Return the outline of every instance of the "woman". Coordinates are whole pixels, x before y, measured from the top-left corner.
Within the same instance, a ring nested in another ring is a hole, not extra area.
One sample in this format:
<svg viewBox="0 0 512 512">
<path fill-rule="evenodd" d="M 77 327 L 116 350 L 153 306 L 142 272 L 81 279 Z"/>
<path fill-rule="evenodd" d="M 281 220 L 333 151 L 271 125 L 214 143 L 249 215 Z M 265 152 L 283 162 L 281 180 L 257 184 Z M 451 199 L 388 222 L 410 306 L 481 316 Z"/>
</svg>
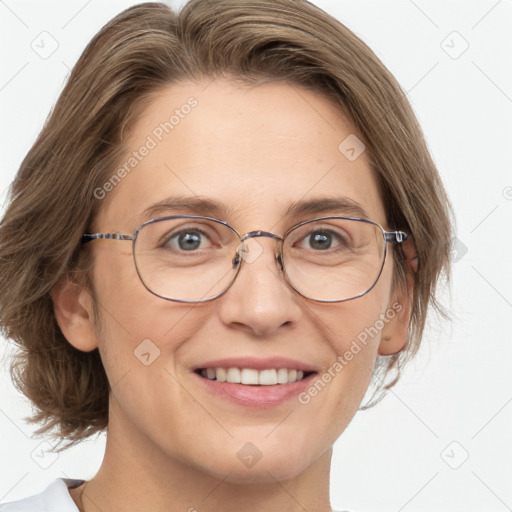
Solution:
<svg viewBox="0 0 512 512">
<path fill-rule="evenodd" d="M 353 418 L 375 373 L 386 377 L 380 391 L 395 384 L 401 369 L 419 346 L 429 304 L 438 307 L 434 292 L 440 273 L 448 271 L 451 228 L 448 201 L 414 115 L 396 81 L 368 47 L 340 23 L 309 3 L 293 0 L 192 0 L 177 14 L 161 3 L 142 4 L 122 12 L 99 32 L 84 51 L 41 134 L 24 161 L 13 184 L 11 201 L 0 227 L 0 316 L 4 333 L 22 348 L 12 372 L 16 382 L 38 409 L 32 421 L 42 423 L 40 434 L 56 429 L 58 438 L 72 445 L 97 432 L 107 430 L 106 458 L 91 481 L 57 479 L 42 495 L 1 507 L 3 511 L 61 506 L 71 510 L 246 510 L 329 510 L 329 470 L 332 445 Z"/>
</svg>

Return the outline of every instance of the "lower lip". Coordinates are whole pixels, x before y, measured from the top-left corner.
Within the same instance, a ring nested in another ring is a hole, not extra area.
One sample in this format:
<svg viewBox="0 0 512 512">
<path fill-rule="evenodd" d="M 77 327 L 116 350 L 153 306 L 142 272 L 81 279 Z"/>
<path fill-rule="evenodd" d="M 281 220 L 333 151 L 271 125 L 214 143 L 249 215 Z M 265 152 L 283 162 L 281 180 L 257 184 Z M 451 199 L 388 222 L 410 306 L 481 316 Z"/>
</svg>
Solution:
<svg viewBox="0 0 512 512">
<path fill-rule="evenodd" d="M 266 386 L 262 385 L 247 385 L 216 381 L 205 378 L 195 373 L 195 377 L 199 379 L 204 387 L 210 392 L 216 395 L 236 403 L 244 406 L 265 408 L 280 405 L 294 398 L 309 387 L 316 374 L 313 373 L 299 381 L 286 384 L 279 384 Z"/>
</svg>

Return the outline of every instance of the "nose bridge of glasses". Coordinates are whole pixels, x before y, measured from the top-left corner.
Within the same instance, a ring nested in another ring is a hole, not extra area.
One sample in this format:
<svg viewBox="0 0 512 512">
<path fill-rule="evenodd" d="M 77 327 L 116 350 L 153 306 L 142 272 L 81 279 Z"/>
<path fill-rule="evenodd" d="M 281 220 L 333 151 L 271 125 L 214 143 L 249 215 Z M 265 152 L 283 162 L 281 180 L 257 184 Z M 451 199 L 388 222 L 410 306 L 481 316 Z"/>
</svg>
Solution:
<svg viewBox="0 0 512 512">
<path fill-rule="evenodd" d="M 256 238 L 263 237 L 267 237 L 277 241 L 279 244 L 278 252 L 276 256 L 278 262 L 281 264 L 280 250 L 280 243 L 284 239 L 280 236 L 269 232 L 258 230 L 247 233 L 240 237 L 240 241 L 239 252 L 246 263 L 253 263 L 264 251 L 263 246 L 256 241 Z M 253 240 L 252 249 L 248 243 L 252 238 Z"/>
<path fill-rule="evenodd" d="M 241 241 L 244 241 L 251 238 L 262 237 L 267 237 L 279 240 L 283 239 L 281 236 L 268 232 L 260 230 L 256 231 L 254 231 L 247 233 L 241 237 Z"/>
</svg>

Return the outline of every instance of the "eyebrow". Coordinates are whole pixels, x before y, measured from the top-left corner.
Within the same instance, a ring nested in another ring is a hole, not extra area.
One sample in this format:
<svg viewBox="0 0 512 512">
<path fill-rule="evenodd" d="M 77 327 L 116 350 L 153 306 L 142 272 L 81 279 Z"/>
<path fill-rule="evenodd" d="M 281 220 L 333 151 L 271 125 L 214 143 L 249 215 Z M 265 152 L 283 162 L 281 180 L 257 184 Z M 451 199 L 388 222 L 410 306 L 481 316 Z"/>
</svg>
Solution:
<svg viewBox="0 0 512 512">
<path fill-rule="evenodd" d="M 208 198 L 179 196 L 169 197 L 161 201 L 150 206 L 143 211 L 143 216 L 149 218 L 154 218 L 155 216 L 175 210 L 180 211 L 188 211 L 194 214 L 219 218 L 228 217 L 233 210 L 222 203 Z"/>
<path fill-rule="evenodd" d="M 145 218 L 154 218 L 159 215 L 168 213 L 172 211 L 187 211 L 197 215 L 213 217 L 223 220 L 229 217 L 233 214 L 235 210 L 218 201 L 208 198 L 196 197 L 176 196 L 167 198 L 146 208 L 143 213 Z M 300 217 L 306 215 L 339 214 L 362 218 L 369 220 L 369 216 L 361 204 L 347 197 L 321 197 L 308 200 L 301 200 L 291 204 L 287 209 L 284 215 L 285 218 L 291 218 Z"/>
<path fill-rule="evenodd" d="M 347 197 L 339 197 L 335 198 L 320 198 L 309 200 L 302 200 L 290 205 L 286 212 L 285 216 L 290 217 L 301 216 L 309 214 L 316 214 L 314 215 L 329 213 L 341 214 L 356 217 L 363 218 L 369 220 L 369 216 L 361 204 Z"/>
</svg>

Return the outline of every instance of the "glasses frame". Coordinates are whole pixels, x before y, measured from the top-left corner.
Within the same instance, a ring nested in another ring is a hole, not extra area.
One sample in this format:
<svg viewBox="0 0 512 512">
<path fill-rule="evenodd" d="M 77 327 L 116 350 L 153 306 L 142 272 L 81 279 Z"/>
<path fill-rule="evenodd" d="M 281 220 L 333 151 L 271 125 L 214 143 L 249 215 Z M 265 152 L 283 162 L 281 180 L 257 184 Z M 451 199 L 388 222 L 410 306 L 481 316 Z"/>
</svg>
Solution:
<svg viewBox="0 0 512 512">
<path fill-rule="evenodd" d="M 252 231 L 241 235 L 230 225 L 225 221 L 211 217 L 196 215 L 172 215 L 149 220 L 139 226 L 132 235 L 117 233 L 85 233 L 81 238 L 81 244 L 86 244 L 96 240 L 131 241 L 133 258 L 137 273 L 142 283 L 147 290 L 154 295 L 165 300 L 182 303 L 202 303 L 212 301 L 224 294 L 232 286 L 239 274 L 243 265 L 244 258 L 237 251 L 233 260 L 233 264 L 238 266 L 237 271 L 229 285 L 221 292 L 214 296 L 205 299 L 193 300 L 174 299 L 157 293 L 147 286 L 140 272 L 137 262 L 135 251 L 138 235 L 146 226 L 168 220 L 181 218 L 186 219 L 198 219 L 216 222 L 230 229 L 238 238 L 240 242 L 240 247 L 245 248 L 244 242 L 250 238 L 263 237 L 268 237 L 278 241 L 278 250 L 275 255 L 276 259 L 288 285 L 301 296 L 313 301 L 323 303 L 338 303 L 356 299 L 365 295 L 372 290 L 380 278 L 386 260 L 388 243 L 404 243 L 410 235 L 403 231 L 388 231 L 376 222 L 364 218 L 340 216 L 326 216 L 303 221 L 289 228 L 282 236 L 261 230 Z M 287 275 L 283 253 L 283 242 L 290 233 L 304 225 L 313 222 L 333 219 L 355 221 L 370 224 L 378 228 L 382 232 L 384 243 L 384 252 L 381 265 L 377 276 L 371 286 L 365 291 L 355 296 L 337 300 L 323 300 L 310 297 L 297 290 Z"/>
</svg>

